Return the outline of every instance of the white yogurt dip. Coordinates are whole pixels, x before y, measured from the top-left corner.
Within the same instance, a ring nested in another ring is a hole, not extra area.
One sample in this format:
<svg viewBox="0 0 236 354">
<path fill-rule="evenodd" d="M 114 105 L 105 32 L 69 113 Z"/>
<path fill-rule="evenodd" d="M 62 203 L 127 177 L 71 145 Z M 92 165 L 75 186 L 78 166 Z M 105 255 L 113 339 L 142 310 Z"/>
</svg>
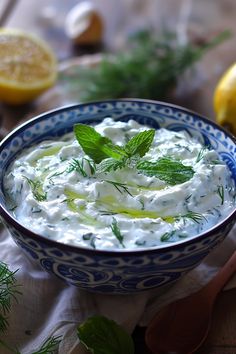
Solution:
<svg viewBox="0 0 236 354">
<path fill-rule="evenodd" d="M 58 141 L 45 141 L 24 151 L 10 166 L 5 176 L 4 185 L 9 207 L 17 220 L 31 230 L 44 236 L 64 243 L 99 249 L 126 249 L 149 248 L 171 242 L 175 242 L 203 232 L 215 225 L 231 212 L 235 204 L 235 188 L 228 169 L 215 151 L 207 149 L 185 132 L 177 132 L 161 129 L 156 131 L 150 149 L 142 156 L 136 153 L 119 168 L 106 171 L 104 164 L 115 159 L 104 159 L 99 163 L 95 163 L 90 156 L 86 155 L 75 137 L 74 133 L 67 134 Z M 139 133 L 151 129 L 132 120 L 126 123 L 107 118 L 93 128 L 103 136 L 109 137 L 113 143 L 124 147 L 130 139 Z M 182 170 L 186 170 L 186 180 L 178 180 Z M 150 172 L 150 165 L 158 172 L 154 176 Z M 177 170 L 174 175 L 171 169 L 167 174 L 169 166 Z"/>
</svg>

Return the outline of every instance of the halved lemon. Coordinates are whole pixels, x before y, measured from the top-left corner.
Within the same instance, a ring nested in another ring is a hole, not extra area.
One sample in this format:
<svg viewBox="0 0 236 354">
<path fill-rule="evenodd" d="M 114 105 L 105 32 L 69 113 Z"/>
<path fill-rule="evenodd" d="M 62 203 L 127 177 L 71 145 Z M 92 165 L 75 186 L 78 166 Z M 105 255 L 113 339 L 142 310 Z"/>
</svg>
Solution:
<svg viewBox="0 0 236 354">
<path fill-rule="evenodd" d="M 232 133 L 236 135 L 236 62 L 231 66 L 230 66 L 222 76 L 216 86 L 214 93 L 214 108 L 216 115 L 216 120 L 220 125 L 224 126 L 229 129 Z"/>
<path fill-rule="evenodd" d="M 44 40 L 20 30 L 5 28 L 0 30 L 0 101 L 1 101 L 11 104 L 22 104 L 30 101 L 34 99 L 50 87 L 53 86 L 57 77 L 57 64 L 55 56 L 53 52 Z"/>
</svg>

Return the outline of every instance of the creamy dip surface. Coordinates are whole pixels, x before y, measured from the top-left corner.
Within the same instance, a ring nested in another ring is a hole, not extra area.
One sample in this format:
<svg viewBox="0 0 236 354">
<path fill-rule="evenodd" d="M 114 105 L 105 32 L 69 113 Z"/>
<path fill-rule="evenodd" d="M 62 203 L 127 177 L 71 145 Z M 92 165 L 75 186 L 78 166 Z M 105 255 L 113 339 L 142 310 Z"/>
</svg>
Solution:
<svg viewBox="0 0 236 354">
<path fill-rule="evenodd" d="M 73 133 L 67 134 L 58 141 L 45 141 L 24 151 L 10 166 L 5 176 L 4 185 L 9 208 L 17 220 L 29 229 L 46 237 L 63 243 L 98 249 L 127 249 L 148 248 L 178 241 L 205 231 L 218 223 L 231 212 L 235 204 L 235 188 L 228 169 L 216 152 L 203 146 L 185 132 L 177 132 L 160 129 L 155 132 L 153 141 L 149 149 L 142 157 L 135 156 L 120 168 L 104 172 L 101 167 L 105 160 L 98 164 L 85 154 Z M 104 121 L 94 127 L 97 132 L 111 139 L 114 144 L 123 146 L 135 135 L 151 128 L 139 124 L 135 121 L 124 122 L 116 121 L 107 117 Z M 178 182 L 178 171 L 174 182 L 167 179 L 159 174 L 153 176 L 137 168 L 137 160 L 145 165 L 145 161 L 154 164 L 162 158 L 168 166 L 168 159 L 192 169 L 192 177 L 183 182 Z"/>
</svg>

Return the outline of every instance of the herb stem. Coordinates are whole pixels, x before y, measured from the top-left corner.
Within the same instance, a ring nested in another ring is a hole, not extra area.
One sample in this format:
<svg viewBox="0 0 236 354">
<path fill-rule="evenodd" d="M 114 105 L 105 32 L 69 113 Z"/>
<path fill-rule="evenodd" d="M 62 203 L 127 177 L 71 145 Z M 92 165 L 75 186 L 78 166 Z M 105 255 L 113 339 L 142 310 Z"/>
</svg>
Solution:
<svg viewBox="0 0 236 354">
<path fill-rule="evenodd" d="M 112 232 L 115 236 L 119 242 L 122 246 L 124 249 L 125 247 L 125 246 L 123 242 L 124 237 L 123 236 L 121 233 L 121 231 L 118 225 L 118 224 L 117 220 L 113 217 L 113 220 L 111 225 L 110 225 Z"/>
<path fill-rule="evenodd" d="M 112 185 L 122 194 L 124 192 L 125 192 L 131 196 L 132 198 L 133 196 L 129 190 L 127 186 L 127 184 L 116 182 L 117 181 L 103 180 L 106 182 Z"/>
<path fill-rule="evenodd" d="M 221 200 L 221 205 L 225 204 L 224 203 L 224 189 L 223 185 L 219 185 L 217 191 L 218 194 Z"/>
</svg>

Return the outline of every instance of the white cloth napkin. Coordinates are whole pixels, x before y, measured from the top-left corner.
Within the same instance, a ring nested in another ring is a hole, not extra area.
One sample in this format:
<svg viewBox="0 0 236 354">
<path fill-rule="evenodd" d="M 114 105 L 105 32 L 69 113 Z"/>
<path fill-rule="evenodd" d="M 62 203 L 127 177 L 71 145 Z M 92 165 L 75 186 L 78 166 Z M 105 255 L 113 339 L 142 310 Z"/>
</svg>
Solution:
<svg viewBox="0 0 236 354">
<path fill-rule="evenodd" d="M 163 306 L 179 298 L 184 297 L 197 290 L 209 281 L 230 256 L 236 248 L 236 226 L 231 232 L 221 245 L 210 254 L 200 265 L 177 282 L 171 287 L 149 291 L 134 295 L 105 295 L 89 293 L 67 284 L 44 271 L 27 258 L 21 250 L 13 241 L 8 233 L 4 230 L 0 235 L 0 259 L 8 264 L 11 270 L 19 269 L 16 274 L 17 281 L 21 286 L 22 295 L 17 296 L 18 302 L 13 301 L 9 319 L 9 330 L 0 338 L 10 345 L 19 349 L 22 354 L 29 354 L 38 349 L 47 338 L 52 335 L 62 335 L 62 340 L 59 346 L 58 354 L 81 354 L 86 352 L 77 337 L 76 327 L 89 316 L 96 314 L 102 314 L 122 325 L 130 334 L 137 324 L 143 326 L 147 325 L 155 313 Z M 235 275 L 227 285 L 227 290 L 236 286 L 236 277 Z M 7 350 L 0 347 L 0 354 L 9 354 Z"/>
</svg>

